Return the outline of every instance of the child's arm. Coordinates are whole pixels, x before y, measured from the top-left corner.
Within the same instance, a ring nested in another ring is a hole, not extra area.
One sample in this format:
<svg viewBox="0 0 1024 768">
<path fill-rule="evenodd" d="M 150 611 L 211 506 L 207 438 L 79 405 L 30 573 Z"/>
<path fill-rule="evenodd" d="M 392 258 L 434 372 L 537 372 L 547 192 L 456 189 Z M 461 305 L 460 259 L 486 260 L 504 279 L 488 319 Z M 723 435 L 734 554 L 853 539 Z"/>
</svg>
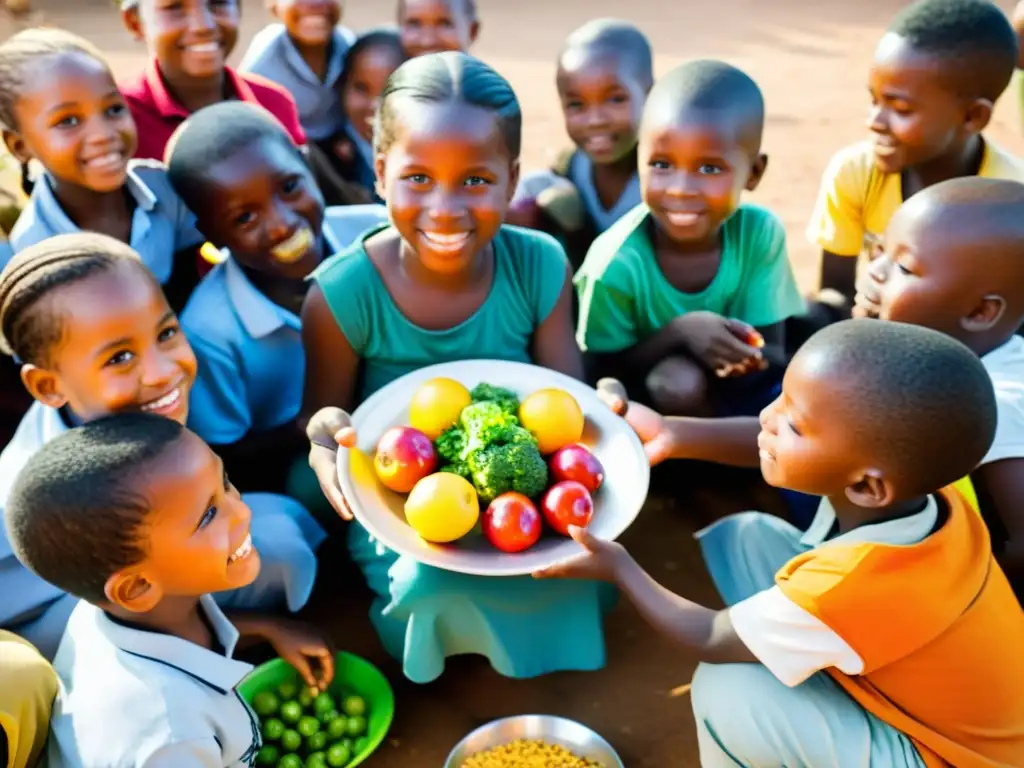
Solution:
<svg viewBox="0 0 1024 768">
<path fill-rule="evenodd" d="M 627 421 L 641 439 L 649 461 L 652 466 L 669 459 L 684 459 L 705 461 L 746 468 L 756 468 L 760 466 L 758 443 L 761 422 L 755 417 L 698 418 L 684 417 L 664 417 L 643 405 L 631 401 L 625 416 Z"/>
<path fill-rule="evenodd" d="M 584 369 L 582 355 L 575 339 L 573 324 L 573 289 L 571 269 L 567 266 L 565 280 L 554 308 L 535 330 L 531 344 L 531 357 L 535 364 L 563 373 L 577 380 L 584 380 Z"/>
<path fill-rule="evenodd" d="M 326 691 L 334 677 L 334 649 L 325 635 L 317 628 L 312 625 L 290 619 L 244 612 L 240 613 L 229 613 L 228 617 L 242 638 L 262 640 L 270 643 L 278 655 L 296 669 L 311 688 Z"/>
<path fill-rule="evenodd" d="M 1008 537 L 1005 549 L 998 559 L 1008 578 L 1018 588 L 1024 588 L 1024 458 L 1010 458 L 982 465 L 971 476 L 981 504 L 995 513 L 1007 531 Z"/>
</svg>

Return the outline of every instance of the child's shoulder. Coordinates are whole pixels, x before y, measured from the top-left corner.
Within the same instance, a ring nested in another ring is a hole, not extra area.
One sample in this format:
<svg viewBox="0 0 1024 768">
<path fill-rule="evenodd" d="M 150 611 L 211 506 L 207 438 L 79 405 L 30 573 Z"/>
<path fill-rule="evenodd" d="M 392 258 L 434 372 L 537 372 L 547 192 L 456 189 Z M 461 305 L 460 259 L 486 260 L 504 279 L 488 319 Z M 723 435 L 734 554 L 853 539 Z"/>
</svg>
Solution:
<svg viewBox="0 0 1024 768">
<path fill-rule="evenodd" d="M 564 250 L 559 242 L 549 234 L 538 230 L 505 224 L 500 229 L 496 239 L 512 254 L 521 255 L 525 258 L 540 259 L 551 259 L 561 261 L 565 258 Z"/>
<path fill-rule="evenodd" d="M 158 201 L 165 201 L 169 200 L 178 201 L 179 198 L 170 181 L 165 164 L 159 160 L 146 158 L 136 158 L 129 161 L 128 168 L 131 174 L 151 192 Z"/>
<path fill-rule="evenodd" d="M 990 140 L 985 138 L 985 153 L 981 168 L 979 170 L 979 176 L 999 179 L 1010 180 L 1024 183 L 1024 160 L 1012 154 Z"/>
<path fill-rule="evenodd" d="M 231 298 L 227 283 L 227 261 L 216 265 L 201 279 L 189 298 L 181 314 L 181 323 L 189 340 L 220 337 L 233 330 L 237 324 L 234 312 L 230 311 Z"/>
<path fill-rule="evenodd" d="M 723 226 L 728 231 L 741 234 L 741 244 L 749 247 L 759 245 L 766 241 L 772 241 L 778 238 L 785 238 L 785 227 L 779 216 L 769 209 L 754 203 L 742 203 Z"/>
<path fill-rule="evenodd" d="M 326 294 L 335 286 L 356 294 L 369 283 L 378 279 L 377 270 L 365 248 L 365 237 L 360 237 L 349 246 L 324 260 L 311 276 Z"/>
<path fill-rule="evenodd" d="M 653 253 L 654 245 L 649 234 L 644 226 L 650 215 L 649 209 L 642 203 L 624 215 L 610 227 L 595 238 L 578 273 L 588 279 L 597 280 L 608 274 L 627 268 L 635 262 L 649 259 Z"/>
<path fill-rule="evenodd" d="M 833 155 L 828 164 L 824 173 L 825 179 L 837 179 L 866 184 L 875 168 L 874 152 L 871 140 L 865 140 L 842 148 Z"/>
<path fill-rule="evenodd" d="M 252 38 L 239 66 L 239 72 L 249 73 L 261 71 L 261 64 L 282 54 L 282 46 L 287 40 L 287 32 L 283 23 L 271 23 L 259 30 Z"/>
</svg>

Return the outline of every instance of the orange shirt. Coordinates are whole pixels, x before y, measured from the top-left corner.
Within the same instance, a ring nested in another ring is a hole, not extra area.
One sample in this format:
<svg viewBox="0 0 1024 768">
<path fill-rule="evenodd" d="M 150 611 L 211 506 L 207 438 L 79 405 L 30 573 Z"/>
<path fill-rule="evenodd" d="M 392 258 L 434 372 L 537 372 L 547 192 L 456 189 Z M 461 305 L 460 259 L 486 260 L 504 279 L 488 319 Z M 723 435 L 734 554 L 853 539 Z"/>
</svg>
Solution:
<svg viewBox="0 0 1024 768">
<path fill-rule="evenodd" d="M 982 520 L 957 491 L 947 488 L 938 496 L 946 502 L 946 519 L 939 529 L 916 545 L 900 546 L 861 542 L 825 544 L 791 560 L 776 574 L 776 582 L 785 595 L 832 629 L 865 661 L 862 675 L 849 676 L 831 668 L 829 672 L 862 707 L 913 739 L 928 767 L 991 768 L 1024 765 L 1024 612 L 992 555 L 988 532 Z"/>
</svg>

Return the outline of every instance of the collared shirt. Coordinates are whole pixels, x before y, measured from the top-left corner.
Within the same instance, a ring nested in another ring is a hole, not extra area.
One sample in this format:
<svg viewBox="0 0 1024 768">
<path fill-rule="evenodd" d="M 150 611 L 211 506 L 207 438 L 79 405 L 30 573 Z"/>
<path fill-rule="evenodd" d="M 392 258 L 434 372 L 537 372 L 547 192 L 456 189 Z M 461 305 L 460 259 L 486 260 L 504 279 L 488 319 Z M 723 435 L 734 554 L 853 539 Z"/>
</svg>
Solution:
<svg viewBox="0 0 1024 768">
<path fill-rule="evenodd" d="M 274 303 L 256 288 L 235 261 L 230 258 L 217 266 L 200 283 L 182 314 L 182 327 L 198 359 L 198 376 L 190 396 L 189 427 L 209 443 L 218 445 L 233 444 L 250 432 L 267 431 L 296 418 L 301 405 L 305 361 L 299 317 Z"/>
<path fill-rule="evenodd" d="M 114 621 L 100 609 L 82 601 L 74 611 L 53 665 L 62 683 L 52 716 L 48 764 L 56 768 L 192 768 L 253 767 L 261 742 L 258 720 L 234 688 L 252 669 L 252 665 L 232 659 L 239 633 L 208 594 L 200 598 L 200 605 L 225 653 L 219 654 L 178 637 L 137 629 Z"/>
<path fill-rule="evenodd" d="M 618 199 L 610 208 L 605 208 L 594 185 L 593 176 L 593 163 L 587 154 L 580 150 L 573 154 L 568 171 L 568 177 L 580 193 L 588 214 L 594 223 L 597 233 L 603 232 L 642 202 L 638 173 L 634 173 Z"/>
<path fill-rule="evenodd" d="M 388 215 L 386 207 L 380 204 L 361 204 L 346 206 L 330 206 L 325 209 L 323 231 L 325 240 L 333 252 L 340 252 L 347 249 L 354 244 L 363 233 L 372 228 L 376 228 L 388 221 Z"/>
<path fill-rule="evenodd" d="M 127 103 L 137 126 L 138 138 L 136 157 L 163 160 L 167 143 L 175 130 L 191 113 L 170 93 L 155 61 L 151 61 L 145 70 L 133 79 L 118 85 Z M 298 146 L 305 145 L 306 137 L 300 123 L 295 102 L 284 88 L 257 75 L 236 73 L 231 67 L 225 67 L 225 77 L 230 90 L 241 101 L 261 106 L 277 118 Z"/>
<path fill-rule="evenodd" d="M 175 192 L 161 163 L 149 160 L 133 160 L 129 162 L 125 186 L 135 203 L 129 242 L 162 285 L 171 277 L 176 252 L 200 245 L 204 239 L 195 227 L 195 217 Z M 15 253 L 55 235 L 76 233 L 82 230 L 66 215 L 54 193 L 51 176 L 44 174 L 36 182 L 32 194 L 11 235 L 11 244 Z M 6 259 L 0 265 L 6 265 Z"/>
<path fill-rule="evenodd" d="M 239 72 L 256 74 L 285 88 L 292 96 L 297 106 L 301 124 L 309 139 L 318 141 L 330 138 L 342 129 L 344 121 L 340 98 L 336 87 L 343 70 L 344 57 L 356 38 L 351 31 L 343 27 L 334 27 L 325 76 L 322 81 L 309 67 L 282 24 L 270 24 L 254 36 L 239 67 Z"/>
</svg>

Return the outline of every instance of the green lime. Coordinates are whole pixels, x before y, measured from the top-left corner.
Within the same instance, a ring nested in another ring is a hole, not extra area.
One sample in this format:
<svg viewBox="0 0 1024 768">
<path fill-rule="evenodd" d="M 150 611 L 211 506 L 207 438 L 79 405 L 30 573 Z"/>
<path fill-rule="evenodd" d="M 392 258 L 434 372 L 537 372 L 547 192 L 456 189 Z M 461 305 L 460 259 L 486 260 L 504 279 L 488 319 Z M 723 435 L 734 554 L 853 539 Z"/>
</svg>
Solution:
<svg viewBox="0 0 1024 768">
<path fill-rule="evenodd" d="M 346 747 L 350 752 L 355 753 L 355 741 L 351 737 L 347 737 L 342 739 L 340 743 Z"/>
<path fill-rule="evenodd" d="M 346 730 L 350 737 L 358 737 L 366 734 L 367 724 L 365 717 L 357 716 L 348 719 Z"/>
<path fill-rule="evenodd" d="M 315 699 L 313 705 L 314 710 L 318 715 L 322 713 L 329 712 L 336 709 L 336 706 L 333 698 L 328 692 L 322 692 Z"/>
<path fill-rule="evenodd" d="M 299 694 L 297 700 L 303 709 L 307 709 L 312 706 L 315 699 L 316 693 L 314 690 L 307 687 L 304 687 Z"/>
<path fill-rule="evenodd" d="M 299 687 L 296 681 L 293 679 L 280 683 L 277 688 L 277 692 L 280 699 L 284 701 L 295 699 L 299 692 Z"/>
<path fill-rule="evenodd" d="M 332 710 L 319 713 L 317 716 L 321 724 L 325 725 L 332 721 L 340 716 L 338 710 Z"/>
<path fill-rule="evenodd" d="M 261 691 L 254 696 L 253 703 L 253 708 L 257 715 L 261 717 L 269 717 L 277 713 L 280 703 L 278 697 L 271 691 Z"/>
<path fill-rule="evenodd" d="M 296 752 L 302 747 L 302 737 L 297 731 L 288 729 L 282 734 L 281 741 L 281 747 L 288 752 Z"/>
<path fill-rule="evenodd" d="M 279 758 L 279 749 L 273 745 L 264 745 L 259 751 L 256 756 L 256 764 L 260 766 L 276 766 Z"/>
<path fill-rule="evenodd" d="M 263 723 L 262 732 L 264 739 L 271 741 L 279 741 L 286 728 L 285 724 L 280 719 L 274 718 L 270 718 Z"/>
<path fill-rule="evenodd" d="M 276 768 L 303 768 L 303 763 L 300 757 L 294 754 L 289 754 L 282 757 L 278 763 Z"/>
<path fill-rule="evenodd" d="M 327 723 L 327 734 L 332 741 L 336 741 L 345 737 L 347 733 L 347 720 L 344 716 L 339 716 Z"/>
<path fill-rule="evenodd" d="M 342 703 L 342 712 L 349 717 L 364 716 L 366 715 L 367 708 L 365 700 L 358 696 L 347 696 Z"/>
<path fill-rule="evenodd" d="M 306 715 L 301 718 L 297 724 L 296 729 L 299 733 L 301 735 L 308 738 L 318 731 L 320 727 L 319 721 L 314 717 Z"/>
<path fill-rule="evenodd" d="M 323 731 L 319 731 L 306 738 L 306 744 L 308 752 L 315 752 L 325 750 L 328 744 L 328 734 Z"/>
<path fill-rule="evenodd" d="M 326 756 L 327 764 L 333 768 L 340 768 L 348 764 L 353 756 L 350 749 L 340 742 L 331 746 L 327 751 Z"/>
<path fill-rule="evenodd" d="M 302 718 L 302 706 L 296 701 L 286 701 L 280 708 L 279 714 L 282 721 L 288 724 L 294 725 Z"/>
<path fill-rule="evenodd" d="M 309 755 L 305 764 L 306 768 L 327 768 L 327 762 L 325 752 L 314 752 Z"/>
</svg>

